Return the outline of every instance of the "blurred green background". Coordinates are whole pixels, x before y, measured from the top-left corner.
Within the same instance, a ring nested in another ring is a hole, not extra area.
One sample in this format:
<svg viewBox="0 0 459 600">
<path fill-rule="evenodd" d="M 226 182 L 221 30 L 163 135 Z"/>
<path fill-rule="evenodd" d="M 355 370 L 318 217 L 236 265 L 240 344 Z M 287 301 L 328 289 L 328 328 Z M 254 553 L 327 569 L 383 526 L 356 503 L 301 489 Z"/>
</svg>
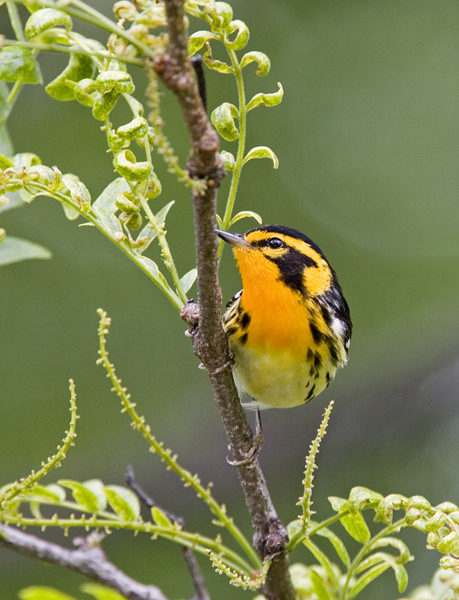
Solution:
<svg viewBox="0 0 459 600">
<path fill-rule="evenodd" d="M 282 223 L 304 231 L 320 245 L 338 274 L 351 309 L 354 330 L 349 363 L 328 391 L 306 407 L 263 413 L 266 442 L 260 458 L 281 518 L 286 522 L 297 516 L 304 458 L 327 402 L 336 400 L 329 431 L 321 449 L 314 490 L 317 518 L 330 516 L 329 495 L 347 496 L 352 486 L 363 485 L 383 493 L 422 494 L 434 504 L 446 500 L 458 503 L 459 274 L 459 7 L 456 0 L 282 0 L 232 0 L 235 16 L 247 22 L 252 34 L 248 49 L 265 51 L 272 60 L 271 74 L 263 80 L 246 69 L 248 94 L 275 91 L 280 80 L 285 88 L 284 102 L 274 109 L 260 108 L 250 113 L 248 145 L 270 145 L 280 158 L 280 170 L 273 170 L 269 161 L 252 161 L 244 170 L 237 208 L 259 211 L 265 223 Z M 165 469 L 131 428 L 101 369 L 97 367 L 97 307 L 105 308 L 113 320 L 108 349 L 120 375 L 157 436 L 178 453 L 184 466 L 215 483 L 215 493 L 250 536 L 250 525 L 234 469 L 226 464 L 226 441 L 205 373 L 199 370 L 178 315 L 144 275 L 96 231 L 66 220 L 58 203 L 42 197 L 26 208 L 1 213 L 1 224 L 10 234 L 43 244 L 53 251 L 52 261 L 29 261 L 4 268 L 0 275 L 1 412 L 0 427 L 0 484 L 22 477 L 54 451 L 68 425 L 68 378 L 75 378 L 80 418 L 77 442 L 60 470 L 47 478 L 101 479 L 106 483 L 123 483 L 125 466 L 132 463 L 140 481 L 159 503 L 185 517 L 189 528 L 215 534 L 204 506 Z M 81 105 L 53 101 L 39 85 L 26 87 L 7 125 L 17 151 L 37 152 L 44 163 L 79 175 L 95 198 L 114 176 L 99 125 Z M 159 585 L 171 599 L 193 595 L 178 546 L 114 532 L 106 544 L 108 555 L 132 576 Z M 77 587 L 85 579 L 0 549 L 1 598 L 15 598 L 19 588 L 35 583 L 55 586 L 81 597 Z M 176 199 L 168 221 L 169 239 L 181 273 L 193 267 L 192 214 L 188 193 L 169 179 L 159 158 L 155 160 L 165 188 L 155 207 Z M 425 537 L 416 531 L 405 535 L 417 559 L 408 568 L 411 588 L 430 579 L 441 555 L 425 549 Z M 187 138 L 174 99 L 167 94 L 163 102 L 168 134 L 183 161 L 188 152 Z M 210 110 L 224 100 L 236 101 L 233 78 L 212 73 L 207 77 Z M 358 597 L 377 600 L 399 597 L 392 574 L 387 573 Z M 201 560 L 213 598 L 243 598 Z M 239 289 L 240 281 L 229 251 L 222 264 L 222 283 L 225 299 Z M 63 56 L 40 57 L 45 83 L 52 79 L 67 61 Z M 0 32 L 9 35 L 5 6 L 0 7 Z M 222 212 L 228 188 L 226 180 L 219 197 Z M 99 2 L 96 6 L 110 15 L 110 2 Z M 248 221 L 238 223 L 240 232 L 255 226 Z M 292 560 L 311 560 L 300 550 Z M 48 533 L 54 540 L 63 541 L 61 532 Z M 234 144 L 222 143 L 223 148 L 234 152 Z M 138 91 L 144 85 L 138 73 Z"/>
</svg>

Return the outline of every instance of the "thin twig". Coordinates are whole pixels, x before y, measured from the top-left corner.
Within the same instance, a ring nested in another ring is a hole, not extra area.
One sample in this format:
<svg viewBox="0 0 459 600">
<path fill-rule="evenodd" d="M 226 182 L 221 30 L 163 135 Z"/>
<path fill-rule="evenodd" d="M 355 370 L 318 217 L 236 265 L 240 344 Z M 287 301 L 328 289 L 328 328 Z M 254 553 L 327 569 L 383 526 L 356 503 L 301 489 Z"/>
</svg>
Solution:
<svg viewBox="0 0 459 600">
<path fill-rule="evenodd" d="M 186 547 L 182 547 L 182 552 L 188 568 L 192 580 L 195 593 L 194 600 L 211 600 L 207 590 L 204 579 L 195 554 L 192 548 Z"/>
<path fill-rule="evenodd" d="M 193 193 L 194 215 L 198 277 L 199 311 L 199 321 L 188 320 L 194 351 L 199 357 L 207 371 L 214 391 L 214 396 L 222 418 L 231 450 L 236 461 L 243 459 L 252 447 L 253 435 L 246 416 L 241 406 L 232 375 L 232 366 L 221 318 L 221 292 L 218 280 L 218 245 L 214 230 L 216 226 L 216 196 L 221 177 L 221 162 L 218 152 L 218 139 L 208 120 L 199 94 L 187 51 L 187 33 L 184 19 L 183 0 L 165 0 L 170 44 L 169 53 L 154 65 L 159 76 L 177 97 L 191 137 L 191 155 L 188 161 L 188 169 L 192 177 L 200 177 L 207 181 L 207 187 L 202 194 Z M 295 596 L 288 572 L 288 560 L 283 550 L 288 538 L 284 527 L 280 521 L 271 499 L 264 476 L 256 458 L 251 465 L 240 465 L 237 469 L 239 478 L 252 519 L 254 530 L 254 544 L 261 557 L 273 559 L 263 591 L 269 600 L 293 600 Z M 185 313 L 196 312 L 195 305 L 186 305 Z"/>
<path fill-rule="evenodd" d="M 159 588 L 155 586 L 142 584 L 130 578 L 109 561 L 99 545 L 100 539 L 100 534 L 92 534 L 86 538 L 76 538 L 74 542 L 76 549 L 72 550 L 21 531 L 13 527 L 0 524 L 0 545 L 4 546 L 22 554 L 38 558 L 50 564 L 63 567 L 85 575 L 102 584 L 116 590 L 129 600 L 168 600 Z"/>
<path fill-rule="evenodd" d="M 176 515 L 170 511 L 159 507 L 155 500 L 148 494 L 136 480 L 134 470 L 132 466 L 128 466 L 125 475 L 125 481 L 138 497 L 141 503 L 150 509 L 157 506 L 172 522 L 178 523 L 181 527 L 185 527 L 185 521 L 183 517 Z M 186 546 L 182 546 L 182 552 L 190 574 L 195 592 L 194 600 L 210 600 L 199 564 L 192 548 Z"/>
</svg>

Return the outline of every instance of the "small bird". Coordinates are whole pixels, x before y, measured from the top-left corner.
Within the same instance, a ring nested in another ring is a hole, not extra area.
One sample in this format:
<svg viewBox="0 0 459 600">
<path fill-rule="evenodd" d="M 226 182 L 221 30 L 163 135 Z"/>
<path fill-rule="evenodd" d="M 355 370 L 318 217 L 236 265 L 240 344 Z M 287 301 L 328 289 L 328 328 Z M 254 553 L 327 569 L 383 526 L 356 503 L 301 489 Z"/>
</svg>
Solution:
<svg viewBox="0 0 459 600">
<path fill-rule="evenodd" d="M 335 274 L 320 248 L 308 237 L 295 229 L 278 225 L 268 225 L 255 228 L 242 235 L 216 229 L 219 237 L 232 246 L 242 280 L 243 290 L 233 297 L 223 318 L 229 345 L 235 357 L 234 380 L 244 406 L 256 409 L 271 407 L 288 408 L 304 404 L 322 392 L 334 377 L 338 368 L 346 365 L 352 329 L 349 308 Z"/>
</svg>

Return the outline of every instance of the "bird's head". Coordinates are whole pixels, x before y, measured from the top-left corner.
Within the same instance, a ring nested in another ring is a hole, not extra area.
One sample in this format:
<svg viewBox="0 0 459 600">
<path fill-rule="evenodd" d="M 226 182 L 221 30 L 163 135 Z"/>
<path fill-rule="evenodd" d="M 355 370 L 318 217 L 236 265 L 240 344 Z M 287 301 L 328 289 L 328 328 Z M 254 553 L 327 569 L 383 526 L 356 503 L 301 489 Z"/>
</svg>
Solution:
<svg viewBox="0 0 459 600">
<path fill-rule="evenodd" d="M 243 234 L 238 234 L 220 230 L 215 230 L 219 237 L 231 245 L 241 274 L 244 291 L 260 289 L 260 286 L 270 287 L 284 283 L 288 290 L 312 297 L 322 295 L 330 289 L 334 281 L 335 275 L 323 253 L 317 245 L 308 237 L 299 231 L 285 226 L 273 225 L 267 225 L 255 228 Z"/>
</svg>

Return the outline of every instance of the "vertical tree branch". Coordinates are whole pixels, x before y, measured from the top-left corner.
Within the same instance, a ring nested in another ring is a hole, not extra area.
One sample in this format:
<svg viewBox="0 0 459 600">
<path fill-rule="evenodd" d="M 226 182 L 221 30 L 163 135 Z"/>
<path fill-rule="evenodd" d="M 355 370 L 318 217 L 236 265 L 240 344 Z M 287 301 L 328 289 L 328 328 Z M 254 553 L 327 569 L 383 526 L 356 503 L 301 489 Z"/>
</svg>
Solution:
<svg viewBox="0 0 459 600">
<path fill-rule="evenodd" d="M 232 365 L 222 324 L 221 309 L 221 292 L 218 279 L 218 244 L 214 230 L 216 226 L 216 201 L 218 188 L 224 172 L 218 150 L 218 137 L 209 122 L 201 101 L 187 50 L 187 33 L 184 20 L 183 0 L 165 0 L 169 35 L 169 53 L 154 63 L 155 69 L 167 87 L 173 91 L 179 102 L 191 139 L 191 154 L 188 161 L 188 169 L 191 177 L 204 179 L 207 187 L 203 193 L 193 192 L 194 218 L 198 275 L 199 321 L 190 316 L 196 307 L 186 307 L 184 317 L 191 326 L 194 350 L 201 360 L 208 373 L 233 456 L 239 461 L 252 448 L 253 435 L 245 414 L 241 406 L 232 375 Z M 288 572 L 288 561 L 283 549 L 287 540 L 286 530 L 280 521 L 271 499 L 264 476 L 257 459 L 252 464 L 238 466 L 237 471 L 254 527 L 254 545 L 263 558 L 272 557 L 272 563 L 263 592 L 269 600 L 294 600 L 295 596 Z"/>
</svg>

